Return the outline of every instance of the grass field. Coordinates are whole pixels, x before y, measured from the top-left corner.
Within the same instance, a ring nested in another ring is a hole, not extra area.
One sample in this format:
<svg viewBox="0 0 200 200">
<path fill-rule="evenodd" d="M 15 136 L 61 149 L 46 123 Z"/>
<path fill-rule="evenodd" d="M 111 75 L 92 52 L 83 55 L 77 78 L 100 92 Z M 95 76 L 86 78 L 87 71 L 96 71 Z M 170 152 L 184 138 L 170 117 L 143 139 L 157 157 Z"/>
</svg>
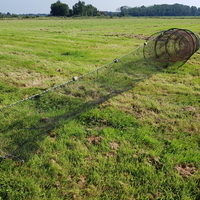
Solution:
<svg viewBox="0 0 200 200">
<path fill-rule="evenodd" d="M 7 20 L 0 20 L 0 91 L 0 153 L 7 158 L 0 158 L 0 200 L 19 200 L 23 199 L 46 200 L 62 200 L 66 199 L 85 200 L 200 200 L 200 59 L 200 52 L 195 53 L 185 65 L 177 69 L 170 69 L 157 73 L 152 73 L 150 77 L 140 81 L 130 89 L 126 90 L 122 86 L 123 80 L 111 76 L 113 71 L 103 71 L 105 76 L 100 80 L 106 80 L 111 85 L 115 82 L 115 87 L 121 87 L 125 90 L 118 95 L 109 96 L 95 103 L 91 101 L 88 96 L 98 95 L 95 90 L 87 96 L 87 86 L 93 88 L 93 82 L 84 80 L 58 91 L 52 91 L 37 99 L 29 100 L 5 109 L 1 109 L 6 106 L 70 80 L 75 76 L 81 76 L 104 65 L 128 53 L 142 45 L 148 37 L 157 32 L 171 28 L 179 28 L 188 29 L 199 35 L 200 20 L 188 18 L 121 18 L 99 19 L 68 19 L 41 18 L 22 20 L 17 19 Z M 77 101 L 73 98 L 69 98 L 71 91 L 76 92 L 77 97 L 81 97 L 85 101 Z M 45 125 L 45 129 L 40 127 Z"/>
</svg>

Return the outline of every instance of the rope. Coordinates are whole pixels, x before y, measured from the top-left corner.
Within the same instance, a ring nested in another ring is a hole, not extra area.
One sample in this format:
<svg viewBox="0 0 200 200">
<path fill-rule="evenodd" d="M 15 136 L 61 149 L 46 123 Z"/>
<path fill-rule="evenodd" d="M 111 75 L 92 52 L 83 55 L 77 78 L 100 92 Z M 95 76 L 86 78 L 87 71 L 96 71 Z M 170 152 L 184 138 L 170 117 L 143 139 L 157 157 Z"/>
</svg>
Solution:
<svg viewBox="0 0 200 200">
<path fill-rule="evenodd" d="M 68 84 L 74 80 L 69 80 L 71 81 L 68 81 L 64 83 L 51 88 L 39 93 L 24 99 L 17 102 L 11 104 L 7 106 L 0 108 L 0 110 L 4 110 L 5 109 L 13 106 L 23 102 L 34 98 L 41 95 L 53 90 L 54 90 L 67 84 Z"/>
<path fill-rule="evenodd" d="M 0 150 L 0 155 L 1 153 L 0 158 L 4 159 L 8 159 L 17 160 L 21 162 L 22 163 L 26 162 L 22 159 L 21 159 L 18 157 L 11 154 L 5 153 L 4 151 Z"/>
</svg>

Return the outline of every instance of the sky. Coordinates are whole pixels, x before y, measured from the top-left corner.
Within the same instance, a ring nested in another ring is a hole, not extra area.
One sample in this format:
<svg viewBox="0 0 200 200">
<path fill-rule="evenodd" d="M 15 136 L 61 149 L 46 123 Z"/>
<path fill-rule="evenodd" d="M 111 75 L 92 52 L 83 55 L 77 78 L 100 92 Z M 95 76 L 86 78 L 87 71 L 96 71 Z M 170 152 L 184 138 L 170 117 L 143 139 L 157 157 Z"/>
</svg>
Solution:
<svg viewBox="0 0 200 200">
<path fill-rule="evenodd" d="M 144 6 L 148 6 L 156 4 L 173 4 L 177 3 L 185 5 L 200 7 L 200 1 L 198 0 L 189 0 L 191 1 L 185 0 L 156 0 L 152 1 L 146 0 L 82 0 L 80 1 L 84 1 L 86 5 L 91 4 L 101 11 L 116 11 L 119 7 L 123 6 L 138 7 L 144 5 Z M 2 13 L 6 13 L 8 12 L 12 14 L 22 14 L 35 13 L 33 14 L 44 13 L 49 14 L 50 12 L 50 8 L 51 4 L 57 2 L 57 0 L 0 0 L 0 12 Z M 61 0 L 62 3 L 66 3 L 69 7 L 70 8 L 72 8 L 74 4 L 78 2 L 80 0 Z"/>
</svg>

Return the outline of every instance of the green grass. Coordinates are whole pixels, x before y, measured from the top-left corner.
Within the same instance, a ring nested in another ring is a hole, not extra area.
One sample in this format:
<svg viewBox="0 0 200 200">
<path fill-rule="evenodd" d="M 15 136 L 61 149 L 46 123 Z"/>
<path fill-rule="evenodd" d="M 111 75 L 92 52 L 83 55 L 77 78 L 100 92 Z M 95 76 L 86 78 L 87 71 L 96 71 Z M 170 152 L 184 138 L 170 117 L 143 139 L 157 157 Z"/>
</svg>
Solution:
<svg viewBox="0 0 200 200">
<path fill-rule="evenodd" d="M 124 89 L 129 80 L 126 76 L 112 77 L 104 76 L 115 71 L 101 70 L 102 76 L 95 85 L 91 80 L 94 75 L 89 76 L 89 81 L 84 79 L 61 89 L 56 90 L 39 97 L 0 111 L 0 149 L 15 156 L 0 160 L 0 199 L 11 200 L 31 199 L 40 200 L 53 199 L 121 200 L 200 200 L 200 123 L 200 76 L 199 71 L 200 57 L 198 51 L 185 65 L 177 69 L 169 69 L 159 73 L 151 73 L 151 77 L 138 82 L 136 86 L 125 92 L 107 99 L 100 104 L 92 102 L 93 95 L 108 95 L 107 91 L 99 90 L 95 93 L 95 86 L 105 86 L 103 82 L 107 82 L 107 86 Z M 0 36 L 0 108 L 22 99 L 69 80 L 74 76 L 80 76 L 130 52 L 144 43 L 145 39 L 156 32 L 174 27 L 188 29 L 199 34 L 199 19 L 157 18 L 124 18 L 102 19 L 56 19 L 50 18 L 46 20 L 0 20 L 1 29 Z M 127 82 L 123 81 L 122 77 L 127 78 Z M 94 86 L 94 90 L 86 90 Z"/>
</svg>

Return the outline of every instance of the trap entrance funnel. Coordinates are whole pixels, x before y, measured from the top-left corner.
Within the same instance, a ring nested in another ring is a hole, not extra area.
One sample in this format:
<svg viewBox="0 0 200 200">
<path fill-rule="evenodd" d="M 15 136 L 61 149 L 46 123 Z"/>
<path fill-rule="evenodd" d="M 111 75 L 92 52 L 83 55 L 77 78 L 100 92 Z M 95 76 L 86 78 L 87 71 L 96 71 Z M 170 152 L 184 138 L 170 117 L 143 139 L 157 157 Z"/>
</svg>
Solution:
<svg viewBox="0 0 200 200">
<path fill-rule="evenodd" d="M 189 30 L 183 29 L 173 28 L 168 30 L 154 34 L 150 37 L 149 38 L 145 44 L 143 49 L 143 53 L 144 57 L 149 64 L 162 68 L 166 68 L 175 65 L 178 67 L 182 66 L 199 48 L 200 46 L 200 41 L 199 37 Z"/>
</svg>

